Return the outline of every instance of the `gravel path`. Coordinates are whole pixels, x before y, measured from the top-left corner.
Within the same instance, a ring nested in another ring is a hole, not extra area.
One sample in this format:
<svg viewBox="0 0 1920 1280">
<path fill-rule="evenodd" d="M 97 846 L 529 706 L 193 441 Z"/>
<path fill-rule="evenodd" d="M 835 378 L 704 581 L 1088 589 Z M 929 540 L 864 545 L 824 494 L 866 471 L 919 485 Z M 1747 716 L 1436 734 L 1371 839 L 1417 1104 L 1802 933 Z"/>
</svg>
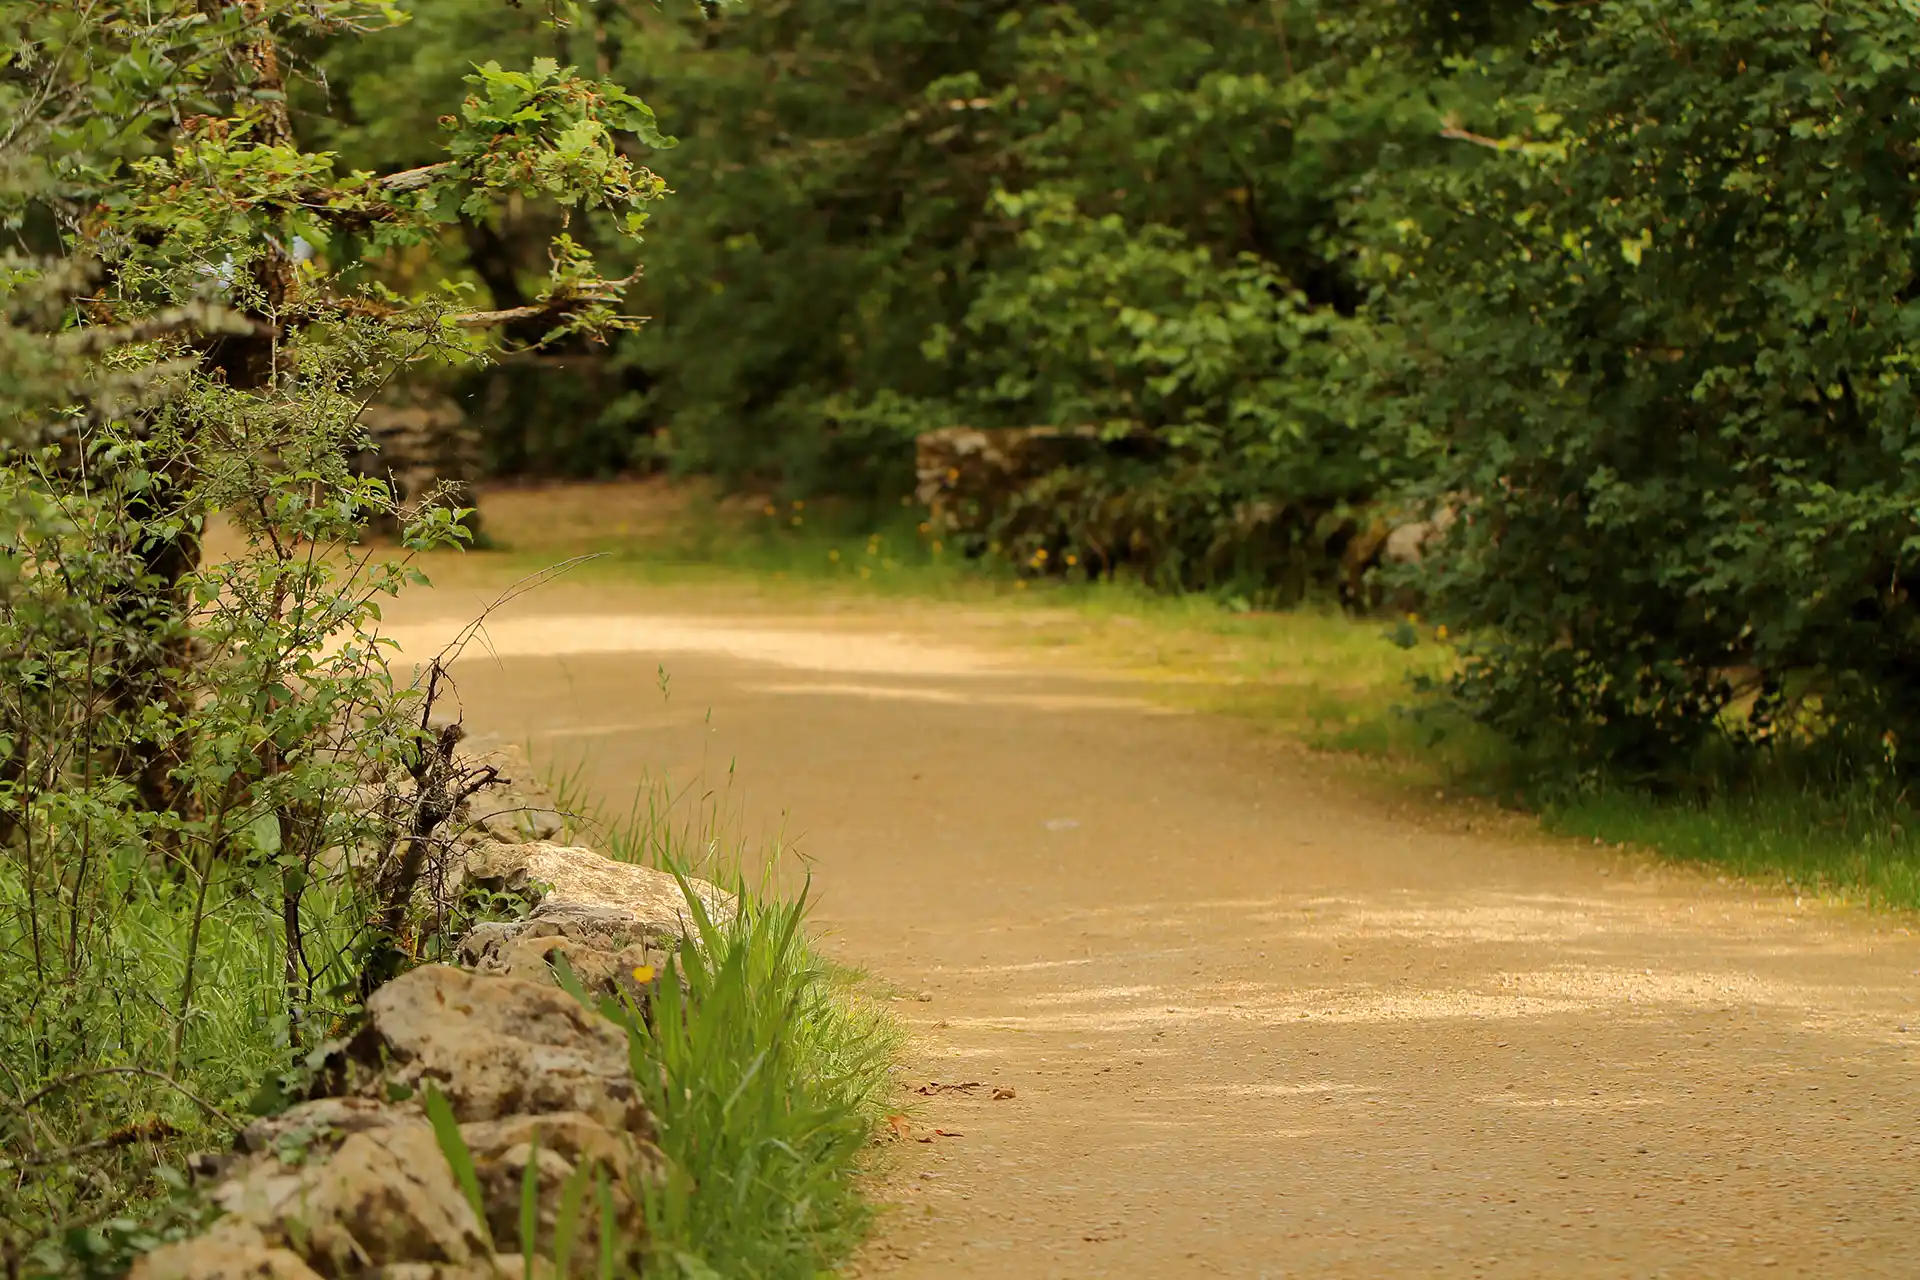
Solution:
<svg viewBox="0 0 1920 1280">
<path fill-rule="evenodd" d="M 728 785 L 752 832 L 781 832 L 810 862 L 830 948 L 900 995 L 914 1104 L 877 1180 L 889 1215 L 855 1272 L 875 1276 L 1920 1276 L 1920 947 L 1907 922 L 1778 898 L 1396 800 L 1358 775 L 1232 724 L 1161 710 L 1150 692 L 973 640 L 938 614 L 781 616 L 638 590 L 551 593 L 506 611 L 458 672 L 470 723 L 524 739 L 549 760 L 583 759 L 588 781 L 617 804 L 643 771 Z M 443 590 L 400 611 L 395 634 L 422 653 L 473 601 Z"/>
</svg>

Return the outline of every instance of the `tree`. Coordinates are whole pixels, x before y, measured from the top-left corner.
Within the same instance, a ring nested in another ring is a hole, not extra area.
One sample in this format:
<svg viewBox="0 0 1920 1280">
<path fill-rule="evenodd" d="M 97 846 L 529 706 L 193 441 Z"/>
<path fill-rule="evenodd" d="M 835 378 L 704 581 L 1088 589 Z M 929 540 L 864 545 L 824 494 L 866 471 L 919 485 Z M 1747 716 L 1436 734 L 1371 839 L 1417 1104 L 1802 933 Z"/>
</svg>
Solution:
<svg viewBox="0 0 1920 1280">
<path fill-rule="evenodd" d="M 368 515 L 392 506 L 384 485 L 349 470 L 360 409 L 398 370 L 485 357 L 494 331 L 515 324 L 533 341 L 615 332 L 635 324 L 618 306 L 631 277 L 602 274 L 581 233 L 630 247 L 664 184 L 628 151 L 663 144 L 647 107 L 620 87 L 538 58 L 522 72 L 483 62 L 439 121 L 440 153 L 393 172 L 352 171 L 302 139 L 307 113 L 326 107 L 312 70 L 330 47 L 395 29 L 398 7 L 354 0 L 0 0 L 0 216 L 18 244 L 0 274 L 0 837 L 0 1079 L 17 1104 L 0 1109 L 0 1135 L 12 1160 L 6 1214 L 30 1232 L 113 1204 L 138 1186 L 103 1195 L 87 1159 L 115 1161 L 126 1176 L 139 1143 L 202 1132 L 353 1003 L 366 971 L 403 960 L 423 943 L 411 907 L 424 813 L 447 800 L 450 737 L 427 732 L 425 691 L 394 685 L 377 635 L 378 603 L 412 574 L 359 545 Z M 417 267 L 459 224 L 511 201 L 555 208 L 544 286 L 513 307 L 473 307 L 460 280 Z M 406 535 L 414 548 L 459 537 L 452 511 L 425 509 Z M 238 548 L 204 560 L 201 540 L 217 516 L 231 526 Z M 128 1146 L 88 1133 L 119 1127 Z"/>
<path fill-rule="evenodd" d="M 1437 618 L 1478 635 L 1456 692 L 1479 717 L 1523 745 L 1627 778 L 1673 779 L 1712 741 L 1764 742 L 1807 734 L 1855 743 L 1877 764 L 1920 731 L 1914 445 L 1916 135 L 1911 15 L 1897 3 L 1833 6 L 1615 1 L 1561 11 L 1479 120 L 1453 131 L 1471 162 L 1415 175 L 1375 259 L 1394 298 L 1406 362 L 1378 388 L 1387 412 L 1436 443 L 1433 490 L 1473 495 L 1434 579 Z"/>
</svg>

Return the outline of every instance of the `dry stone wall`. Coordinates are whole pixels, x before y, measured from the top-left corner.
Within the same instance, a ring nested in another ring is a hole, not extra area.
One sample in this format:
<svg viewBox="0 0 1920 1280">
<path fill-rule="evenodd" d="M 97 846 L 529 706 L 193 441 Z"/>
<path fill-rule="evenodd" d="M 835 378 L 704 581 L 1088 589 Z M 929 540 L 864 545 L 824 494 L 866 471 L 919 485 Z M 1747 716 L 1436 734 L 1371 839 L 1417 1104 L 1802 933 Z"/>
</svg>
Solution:
<svg viewBox="0 0 1920 1280">
<path fill-rule="evenodd" d="M 401 975 L 372 994 L 363 1027 L 328 1058 L 309 1101 L 249 1125 L 230 1154 L 202 1164 L 222 1215 L 202 1237 L 158 1248 L 135 1265 L 129 1280 L 492 1280 L 525 1275 L 520 1235 L 523 1188 L 530 1175 L 539 1192 L 538 1254 L 549 1257 L 561 1189 L 583 1164 L 605 1171 L 618 1231 L 636 1253 L 645 1240 L 637 1189 L 662 1168 L 652 1117 L 633 1078 L 626 1034 L 558 987 L 550 958 L 558 951 L 588 984 L 644 999 L 692 924 L 693 912 L 678 880 L 663 872 L 613 861 L 589 849 L 532 841 L 462 846 L 465 876 L 476 882 L 512 885 L 538 898 L 528 919 L 480 926 L 459 944 L 463 964 L 422 966 Z M 484 1212 L 476 1214 L 422 1105 L 430 1088 L 446 1098 L 473 1163 Z M 724 923 L 736 908 L 733 899 L 708 883 L 688 882 L 709 915 Z M 583 1247 L 574 1254 L 573 1273 L 591 1275 L 598 1247 Z M 600 1207 L 589 1204 L 580 1235 L 597 1243 Z"/>
</svg>

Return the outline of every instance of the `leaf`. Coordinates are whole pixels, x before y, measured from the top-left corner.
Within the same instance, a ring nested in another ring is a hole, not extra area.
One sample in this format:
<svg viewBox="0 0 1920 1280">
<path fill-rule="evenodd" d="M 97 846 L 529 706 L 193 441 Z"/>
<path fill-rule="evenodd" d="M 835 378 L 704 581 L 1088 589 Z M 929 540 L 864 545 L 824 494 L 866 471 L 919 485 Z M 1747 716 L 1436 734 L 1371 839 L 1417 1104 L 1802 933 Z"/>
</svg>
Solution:
<svg viewBox="0 0 1920 1280">
<path fill-rule="evenodd" d="M 538 1233 L 540 1188 L 539 1183 L 539 1130 L 534 1128 L 523 1170 L 520 1197 L 519 1233 L 519 1248 L 522 1256 L 524 1280 L 534 1280 Z"/>
<path fill-rule="evenodd" d="M 587 1188 L 594 1176 L 597 1164 L 583 1157 L 563 1185 L 557 1211 L 552 1245 L 553 1275 L 564 1278 L 571 1275 L 571 1262 L 577 1243 L 581 1213 Z"/>
<path fill-rule="evenodd" d="M 429 1081 L 426 1087 L 424 1106 L 437 1140 L 460 1187 L 473 1212 L 480 1233 L 492 1249 L 493 1243 L 485 1210 L 484 1199 L 473 1160 L 450 1105 L 435 1083 Z"/>
</svg>

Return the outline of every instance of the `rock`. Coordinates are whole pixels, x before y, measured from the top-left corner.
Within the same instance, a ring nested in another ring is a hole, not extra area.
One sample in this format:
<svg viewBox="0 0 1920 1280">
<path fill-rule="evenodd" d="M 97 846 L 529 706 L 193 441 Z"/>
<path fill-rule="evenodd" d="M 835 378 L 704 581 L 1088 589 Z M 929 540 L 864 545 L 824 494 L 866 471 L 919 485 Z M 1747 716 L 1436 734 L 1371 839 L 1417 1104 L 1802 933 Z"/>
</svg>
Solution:
<svg viewBox="0 0 1920 1280">
<path fill-rule="evenodd" d="M 592 909 L 578 913 L 577 919 L 595 914 L 609 923 L 615 910 L 630 919 L 634 938 L 684 937 L 694 932 L 693 916 L 681 884 L 669 873 L 607 858 L 591 849 L 538 842 L 519 844 L 488 843 L 470 851 L 465 870 L 471 882 L 494 889 L 525 892 L 546 886 L 540 897 L 540 911 L 551 909 L 557 914 L 574 907 Z M 691 879 L 687 882 L 713 921 L 731 921 L 737 907 L 732 897 L 706 881 Z"/>
<path fill-rule="evenodd" d="M 514 1254 L 500 1254 L 493 1260 L 500 1276 L 519 1280 L 528 1275 L 524 1255 Z M 531 1280 L 554 1280 L 555 1274 L 552 1263 L 546 1258 L 536 1256 L 532 1261 Z M 592 1265 L 580 1263 L 571 1268 L 578 1275 L 593 1275 L 594 1271 Z M 591 1254 L 594 1250 L 583 1248 L 583 1252 Z"/>
<path fill-rule="evenodd" d="M 1375 571 L 1388 566 L 1415 566 L 1438 547 L 1458 517 L 1459 503 L 1454 501 L 1438 508 L 1429 518 L 1411 520 L 1406 510 L 1379 509 L 1367 514 L 1346 544 L 1341 559 L 1341 582 L 1343 595 L 1351 607 L 1367 609 L 1388 605 L 1396 612 L 1415 611 L 1422 605 L 1418 591 L 1405 587 L 1389 592 Z"/>
<path fill-rule="evenodd" d="M 955 426 L 924 433 L 916 439 L 916 499 L 929 508 L 931 524 L 971 554 L 986 550 L 987 533 L 1018 506 L 1030 506 L 1043 521 L 1053 520 L 1051 512 L 1040 510 L 1043 504 L 1020 502 L 1029 487 L 1066 467 L 1088 464 L 1106 455 L 1117 456 L 1158 450 L 1158 443 L 1142 432 L 1110 440 L 1098 426 L 1085 425 L 985 429 Z M 1043 530 L 1024 526 L 1002 530 L 1011 538 L 1023 532 L 1043 536 Z"/>
<path fill-rule="evenodd" d="M 458 1185 L 430 1125 L 420 1119 L 350 1134 L 328 1158 L 296 1167 L 271 1154 L 257 1157 L 244 1172 L 215 1190 L 213 1201 L 229 1214 L 259 1230 L 268 1240 L 294 1248 L 323 1277 L 349 1277 L 394 1264 L 425 1263 L 470 1267 L 492 1257 L 479 1223 Z"/>
<path fill-rule="evenodd" d="M 380 987 L 367 1002 L 367 1023 L 329 1066 L 327 1092 L 379 1099 L 436 1084 L 462 1123 L 510 1117 L 580 1111 L 612 1129 L 650 1140 L 653 1124 L 632 1078 L 626 1034 L 555 986 L 502 977 L 476 975 L 450 966 L 422 966 Z"/>
<path fill-rule="evenodd" d="M 1453 507 L 1441 507 L 1431 518 L 1400 525 L 1389 533 L 1380 552 L 1381 561 L 1387 564 L 1412 565 L 1420 563 L 1429 548 L 1438 544 L 1457 518 Z"/>
<path fill-rule="evenodd" d="M 502 945 L 521 936 L 568 938 L 602 950 L 618 950 L 635 945 L 669 947 L 676 945 L 680 937 L 677 920 L 670 929 L 638 919 L 625 909 L 555 899 L 540 904 L 524 920 L 490 921 L 475 926 L 459 943 L 459 961 L 471 967 L 484 967 L 484 963 Z"/>
<path fill-rule="evenodd" d="M 658 975 L 665 970 L 669 951 L 636 944 L 613 950 L 591 941 L 566 937 L 550 921 L 530 920 L 522 932 L 510 932 L 511 926 L 481 926 L 460 943 L 460 960 L 480 972 L 558 985 L 552 958 L 561 954 L 585 989 L 600 994 L 629 996 L 644 1005 L 657 985 Z"/>
<path fill-rule="evenodd" d="M 259 1230 L 247 1222 L 228 1219 L 220 1221 L 206 1234 L 193 1239 L 162 1245 L 135 1261 L 126 1280 L 323 1280 L 293 1251 L 270 1244 Z"/>
<path fill-rule="evenodd" d="M 350 462 L 357 473 L 388 480 L 399 508 L 398 517 L 385 516 L 373 522 L 379 532 L 396 533 L 402 521 L 427 504 L 473 509 L 477 503 L 473 483 L 480 473 L 478 436 L 457 401 L 429 385 L 416 381 L 395 381 L 361 412 L 359 421 L 372 447 L 355 453 Z M 478 532 L 477 520 L 469 516 L 469 527 Z"/>
<path fill-rule="evenodd" d="M 630 1175 L 657 1179 L 664 1167 L 664 1158 L 654 1145 L 611 1131 L 590 1116 L 575 1112 L 536 1117 L 520 1116 L 462 1126 L 462 1134 L 474 1159 L 491 1230 L 497 1246 L 526 1249 L 529 1243 L 520 1239 L 522 1190 L 529 1162 L 535 1162 L 539 1197 L 539 1227 L 535 1247 L 551 1254 L 563 1186 L 583 1164 L 604 1169 L 615 1207 L 615 1222 L 632 1238 L 640 1216 L 630 1192 Z M 572 1273 L 583 1276 L 594 1274 L 599 1231 L 599 1209 L 589 1200 L 579 1222 Z"/>
<path fill-rule="evenodd" d="M 235 1147 L 243 1154 L 276 1154 L 289 1163 L 299 1163 L 306 1152 L 331 1153 L 348 1136 L 420 1118 L 416 1106 L 403 1110 L 393 1105 L 359 1097 L 324 1098 L 302 1103 L 278 1114 L 253 1120 L 240 1134 Z"/>
<path fill-rule="evenodd" d="M 542 781 L 526 753 L 519 746 L 488 736 L 464 741 L 457 754 L 464 768 L 491 767 L 498 771 L 499 779 L 470 800 L 460 818 L 490 840 L 508 843 L 551 840 L 567 831 L 567 820 L 555 795 Z"/>
<path fill-rule="evenodd" d="M 1341 584 L 1343 596 L 1350 605 L 1361 606 L 1371 603 L 1372 593 L 1369 588 L 1368 573 L 1378 562 L 1380 553 L 1392 531 L 1392 525 L 1384 519 L 1372 518 L 1360 523 L 1342 551 L 1341 562 Z"/>
</svg>

